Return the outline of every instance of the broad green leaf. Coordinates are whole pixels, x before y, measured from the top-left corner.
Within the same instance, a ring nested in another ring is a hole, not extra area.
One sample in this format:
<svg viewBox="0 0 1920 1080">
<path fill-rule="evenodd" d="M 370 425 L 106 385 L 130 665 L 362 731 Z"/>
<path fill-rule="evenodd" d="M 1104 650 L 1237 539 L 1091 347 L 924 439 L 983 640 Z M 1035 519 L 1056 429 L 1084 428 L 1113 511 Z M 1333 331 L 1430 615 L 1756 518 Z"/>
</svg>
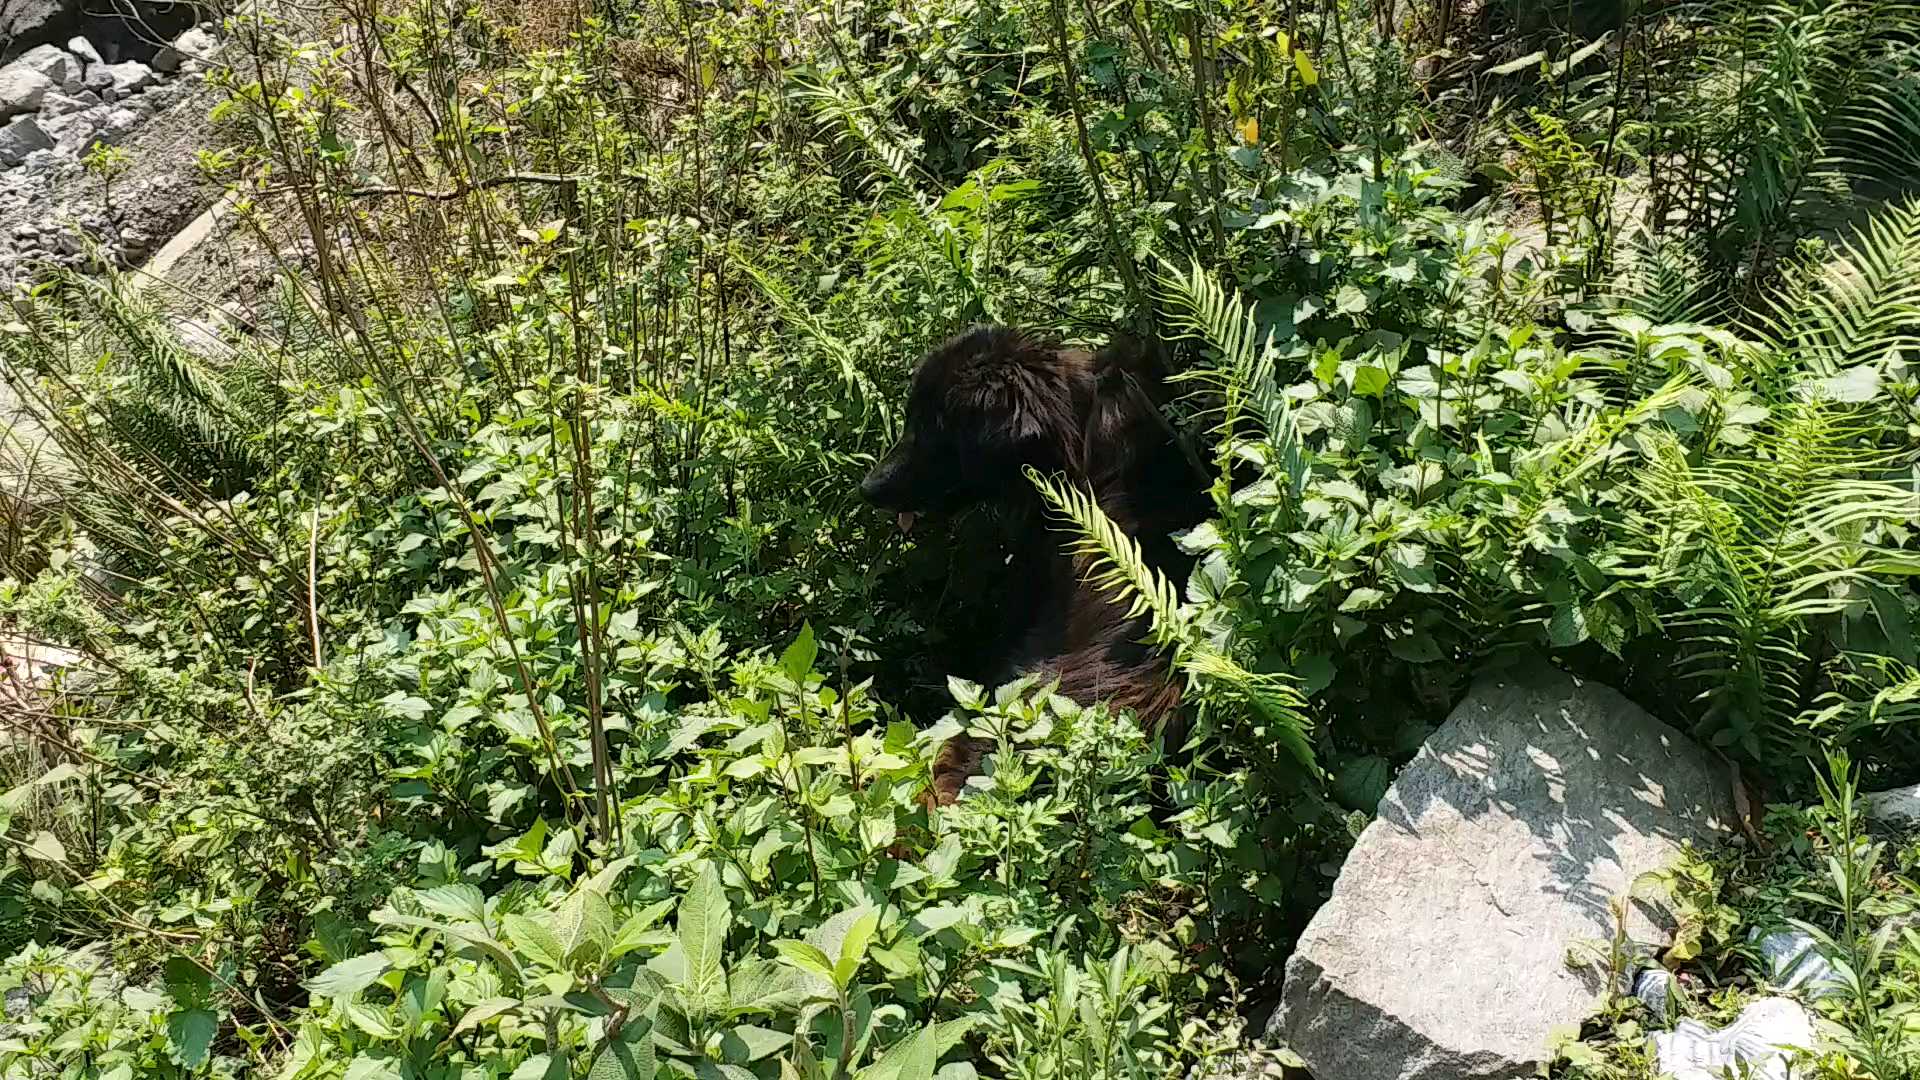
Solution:
<svg viewBox="0 0 1920 1080">
<path fill-rule="evenodd" d="M 520 1064 L 510 1076 L 510 1080 L 543 1080 L 547 1073 L 552 1060 L 549 1055 L 544 1053 L 532 1056 Z"/>
<path fill-rule="evenodd" d="M 816 976 L 830 984 L 836 983 L 834 965 L 823 951 L 809 943 L 791 940 L 780 940 L 772 943 L 775 950 L 784 961 L 809 974 Z"/>
<path fill-rule="evenodd" d="M 175 1011 L 169 1015 L 167 1025 L 169 1043 L 174 1060 L 185 1068 L 196 1069 L 207 1060 L 212 1041 L 218 1030 L 218 1017 L 211 1011 L 200 1007 Z"/>
<path fill-rule="evenodd" d="M 682 989 L 690 1004 L 699 1009 L 718 1007 L 726 989 L 723 965 L 723 949 L 732 918 L 730 906 L 716 866 L 710 861 L 704 863 L 692 886 L 678 907 L 677 922 L 679 944 L 685 958 L 686 969 Z"/>
<path fill-rule="evenodd" d="M 931 1026 L 914 1036 L 912 1046 L 900 1069 L 899 1080 L 933 1080 L 934 1071 L 938 1064 L 939 1054 L 937 1035 Z"/>
<path fill-rule="evenodd" d="M 52 832 L 43 830 L 34 834 L 24 846 L 24 852 L 28 857 L 44 861 L 63 864 L 67 862 L 67 852 L 63 844 Z"/>
<path fill-rule="evenodd" d="M 865 959 L 868 947 L 878 927 L 880 914 L 876 911 L 870 910 L 857 919 L 848 930 L 840 948 L 839 956 L 832 973 L 833 980 L 840 989 L 844 990 L 851 985 Z"/>
<path fill-rule="evenodd" d="M 729 1007 L 737 1013 L 755 1011 L 777 1015 L 796 1007 L 818 996 L 813 990 L 817 985 L 796 970 L 779 961 L 754 958 L 736 963 L 729 973 L 728 984 Z"/>
<path fill-rule="evenodd" d="M 1311 87 L 1317 85 L 1318 77 L 1314 65 L 1304 50 L 1296 50 L 1293 54 L 1296 69 L 1304 86 Z"/>
<path fill-rule="evenodd" d="M 355 1056 L 347 1067 L 344 1080 L 403 1080 L 396 1059 L 385 1056 L 374 1056 L 364 1053 Z"/>
<path fill-rule="evenodd" d="M 520 1003 L 518 999 L 507 997 L 493 997 L 478 1003 L 467 1010 L 453 1030 L 453 1034 L 458 1035 L 475 1028 L 493 1018 L 519 1007 Z"/>
<path fill-rule="evenodd" d="M 803 680 L 812 670 L 817 654 L 817 644 L 810 623 L 804 623 L 797 638 L 783 653 L 781 666 L 788 676 L 797 682 Z"/>
<path fill-rule="evenodd" d="M 610 897 L 620 879 L 636 860 L 634 856 L 628 855 L 615 860 L 598 871 L 585 881 L 580 883 L 577 888 L 595 891 Z"/>
<path fill-rule="evenodd" d="M 632 1018 L 595 1050 L 588 1073 L 589 1080 L 655 1080 L 658 1068 L 651 1023 L 643 1018 Z"/>
<path fill-rule="evenodd" d="M 515 914 L 504 917 L 502 924 L 509 940 L 522 954 L 553 970 L 566 970 L 567 951 L 554 931 L 543 922 L 527 916 Z"/>
<path fill-rule="evenodd" d="M 604 893 L 592 888 L 581 888 L 575 890 L 561 905 L 554 917 L 553 930 L 564 961 L 568 963 L 597 960 L 612 942 L 617 931 L 616 916 Z"/>
<path fill-rule="evenodd" d="M 519 960 L 507 946 L 473 923 L 446 929 L 451 944 L 456 941 L 463 945 L 476 948 L 490 956 L 502 965 L 516 980 L 521 976 L 521 965 Z"/>
<path fill-rule="evenodd" d="M 856 1080 L 901 1080 L 903 1069 L 911 1056 L 921 1049 L 918 1039 L 929 1032 L 933 1034 L 933 1062 L 958 1044 L 975 1022 L 972 1017 L 938 1023 L 914 1036 L 899 1040 L 884 1053 L 879 1060 L 858 1072 Z"/>
<path fill-rule="evenodd" d="M 168 958 L 163 967 L 163 980 L 169 994 L 180 1004 L 194 1006 L 203 1005 L 211 992 L 212 978 L 208 971 L 198 963 L 186 956 L 176 955 Z"/>
<path fill-rule="evenodd" d="M 1376 811 L 1391 782 L 1392 772 L 1389 763 L 1382 757 L 1371 755 L 1354 759 L 1340 768 L 1336 774 L 1331 789 L 1336 801 L 1346 808 L 1371 814 Z"/>
<path fill-rule="evenodd" d="M 750 1064 L 768 1057 L 789 1045 L 793 1040 L 793 1036 L 783 1032 L 753 1025 L 739 1025 L 722 1034 L 720 1042 L 720 1051 L 727 1062 L 738 1065 Z"/>
<path fill-rule="evenodd" d="M 455 920 L 478 922 L 485 918 L 485 897 L 477 887 L 463 882 L 439 886 L 417 893 L 416 898 L 424 911 Z"/>
<path fill-rule="evenodd" d="M 340 999 L 351 998 L 379 979 L 392 966 L 384 952 L 370 952 L 338 962 L 303 984 L 314 996 Z"/>
<path fill-rule="evenodd" d="M 1364 363 L 1353 370 L 1351 387 L 1353 395 L 1365 397 L 1380 397 L 1391 383 L 1391 376 L 1383 367 Z"/>
<path fill-rule="evenodd" d="M 633 913 L 619 929 L 608 949 L 608 956 L 617 958 L 638 948 L 664 946 L 671 939 L 662 932 L 652 928 L 673 907 L 674 901 L 666 898 Z"/>
</svg>

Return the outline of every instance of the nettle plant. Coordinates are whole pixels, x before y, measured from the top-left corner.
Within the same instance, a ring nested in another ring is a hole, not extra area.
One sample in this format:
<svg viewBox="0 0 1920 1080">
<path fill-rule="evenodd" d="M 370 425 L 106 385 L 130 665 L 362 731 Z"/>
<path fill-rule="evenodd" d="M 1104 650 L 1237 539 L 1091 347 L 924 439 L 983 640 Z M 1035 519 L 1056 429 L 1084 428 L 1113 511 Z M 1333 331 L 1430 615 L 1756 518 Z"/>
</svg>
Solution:
<svg viewBox="0 0 1920 1080">
<path fill-rule="evenodd" d="M 1144 831 L 1152 753 L 1132 719 L 1072 704 L 1027 680 L 992 693 L 955 681 L 956 711 L 926 731 L 886 720 L 862 684 L 838 690 L 812 669 L 819 653 L 809 630 L 779 658 L 733 662 L 727 690 L 678 710 L 674 722 L 627 746 L 617 836 L 603 843 L 581 826 L 546 818 L 469 856 L 432 840 L 419 846 L 418 877 L 372 914 L 372 950 L 356 932 L 318 933 L 308 947 L 329 966 L 306 984 L 315 1006 L 295 1041 L 286 1076 L 451 1076 L 471 1067 L 517 1076 L 879 1078 L 974 1076 L 971 1065 L 939 1063 L 964 1037 L 1015 1076 L 1132 1076 L 1170 1061 L 1162 991 L 1181 969 L 1173 939 L 1126 940 L 1119 929 L 1154 902 L 1144 882 L 1185 893 L 1174 843 Z M 931 814 L 918 799 L 939 742 L 964 729 L 995 743 L 986 768 L 963 804 Z"/>
</svg>

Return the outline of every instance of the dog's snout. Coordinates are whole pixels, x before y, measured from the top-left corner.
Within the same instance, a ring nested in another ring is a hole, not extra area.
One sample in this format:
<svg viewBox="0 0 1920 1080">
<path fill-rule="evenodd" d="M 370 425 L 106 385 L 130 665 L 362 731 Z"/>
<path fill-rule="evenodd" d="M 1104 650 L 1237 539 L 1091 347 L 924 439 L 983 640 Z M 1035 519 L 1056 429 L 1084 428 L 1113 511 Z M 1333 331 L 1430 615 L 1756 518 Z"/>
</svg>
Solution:
<svg viewBox="0 0 1920 1080">
<path fill-rule="evenodd" d="M 884 509 L 907 509 L 900 505 L 907 493 L 907 442 L 903 440 L 882 457 L 860 483 L 861 494 L 869 502 Z"/>
</svg>

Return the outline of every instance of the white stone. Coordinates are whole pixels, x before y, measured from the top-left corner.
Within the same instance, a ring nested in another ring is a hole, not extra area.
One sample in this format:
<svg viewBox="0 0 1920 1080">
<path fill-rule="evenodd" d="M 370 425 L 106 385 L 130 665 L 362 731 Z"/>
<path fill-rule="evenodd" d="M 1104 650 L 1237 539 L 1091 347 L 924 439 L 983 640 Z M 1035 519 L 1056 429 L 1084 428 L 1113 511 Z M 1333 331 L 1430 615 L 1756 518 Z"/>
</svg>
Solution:
<svg viewBox="0 0 1920 1080">
<path fill-rule="evenodd" d="M 1766 967 L 1765 982 L 1774 989 L 1801 993 L 1809 1000 L 1845 993 L 1845 983 L 1830 959 L 1821 952 L 1817 941 L 1803 930 L 1792 928 L 1779 929 L 1763 935 L 1758 926 L 1748 934 Z"/>
<path fill-rule="evenodd" d="M 103 63 L 104 59 L 92 43 L 84 36 L 75 36 L 68 41 L 67 49 L 87 64 L 94 64 Z"/>
<path fill-rule="evenodd" d="M 1762 1080 L 1796 1080 L 1802 1074 L 1790 1068 L 1796 1051 L 1816 1048 L 1811 1018 L 1800 1004 L 1790 999 L 1769 996 L 1747 1004 L 1733 1023 L 1716 1032 L 1693 1020 L 1682 1020 L 1672 1032 L 1652 1035 L 1660 1074 L 1679 1080 L 1721 1080 L 1730 1075 Z"/>
<path fill-rule="evenodd" d="M 218 47 L 218 39 L 207 29 L 197 26 L 184 32 L 175 39 L 172 48 L 185 60 L 211 60 Z"/>
<path fill-rule="evenodd" d="M 35 70 L 15 63 L 0 69 L 0 118 L 35 110 L 47 94 L 59 88 L 56 83 Z"/>
<path fill-rule="evenodd" d="M 137 61 L 125 61 L 117 64 L 101 64 L 89 69 L 89 76 L 95 70 L 107 72 L 111 79 L 111 85 L 118 97 L 124 97 L 140 91 L 155 82 L 155 74 L 151 68 Z"/>
<path fill-rule="evenodd" d="M 151 64 L 157 71 L 172 72 L 183 69 L 185 65 L 203 65 L 212 55 L 217 46 L 217 39 L 208 31 L 197 26 L 180 34 L 171 45 L 158 51 Z"/>
<path fill-rule="evenodd" d="M 44 44 L 28 50 L 11 62 L 37 72 L 56 85 L 63 84 L 70 78 L 79 76 L 82 66 L 80 60 L 70 53 L 54 45 Z"/>
<path fill-rule="evenodd" d="M 1671 865 L 1687 840 L 1702 845 L 1724 839 L 1735 816 L 1727 772 L 1714 758 L 1613 691 L 1537 665 L 1478 683 L 1396 779 L 1287 965 L 1281 1003 L 1267 1034 L 1300 1056 L 1316 1080 L 1506 1080 L 1537 1075 L 1555 1029 L 1578 1024 L 1603 1004 L 1610 989 L 1597 964 L 1569 965 L 1567 957 L 1607 942 L 1615 930 L 1612 905 L 1626 898 L 1639 875 Z M 1627 908 L 1627 936 L 1648 951 L 1670 940 L 1666 913 L 1637 902 Z"/>
<path fill-rule="evenodd" d="M 1650 968 L 1640 972 L 1635 979 L 1632 989 L 1633 996 L 1640 1001 L 1654 1019 L 1663 1024 L 1670 1021 L 1675 1010 L 1676 1002 L 1681 993 L 1678 983 L 1673 974 L 1664 968 Z"/>
</svg>

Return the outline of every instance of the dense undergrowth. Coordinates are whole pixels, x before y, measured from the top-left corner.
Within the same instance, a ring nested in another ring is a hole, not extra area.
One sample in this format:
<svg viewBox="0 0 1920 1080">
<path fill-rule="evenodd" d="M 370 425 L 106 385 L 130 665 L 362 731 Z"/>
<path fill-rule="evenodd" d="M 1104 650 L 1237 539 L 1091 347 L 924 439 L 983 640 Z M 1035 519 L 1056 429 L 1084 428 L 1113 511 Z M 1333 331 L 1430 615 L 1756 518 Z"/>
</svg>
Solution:
<svg viewBox="0 0 1920 1080">
<path fill-rule="evenodd" d="M 268 250 L 286 253 L 280 301 L 218 356 L 182 349 L 152 296 L 122 279 L 48 281 L 0 329 L 4 370 L 63 452 L 39 496 L 4 503 L 0 635 L 58 643 L 79 658 L 47 686 L 7 685 L 0 826 L 0 982 L 30 990 L 34 1015 L 0 1040 L 3 1075 L 378 1077 L 1121 1077 L 1178 1075 L 1228 1054 L 1387 782 L 1473 677 L 1535 650 L 1603 679 L 1804 802 L 1810 763 L 1844 747 L 1871 788 L 1920 779 L 1920 656 L 1915 656 L 1920 208 L 1896 190 L 1920 162 L 1916 13 L 1905 4 L 1741 0 L 1643 7 L 1428 4 L 1025 2 L 453 5 L 425 2 L 230 16 L 221 118 L 244 151 L 207 154 Z M 1055 506 L 1175 656 L 1198 720 L 1190 753 L 1162 754 L 1126 717 L 1028 685 L 974 687 L 1004 555 L 983 512 L 904 536 L 857 500 L 857 478 L 894 433 L 909 365 L 927 345 L 977 319 L 1097 341 L 1121 327 L 1176 341 L 1186 395 L 1174 416 L 1212 467 L 1215 517 L 1182 540 L 1201 559 L 1190 582 L 1157 581 L 1083 495 L 1047 484 Z M 978 797 L 932 815 L 917 800 L 938 743 L 966 728 L 999 744 Z M 1870 1040 L 1920 966 L 1885 953 L 1869 1005 L 1836 1018 Z M 1829 1076 L 1913 1076 L 1905 1058 L 1839 1050 Z"/>
</svg>

